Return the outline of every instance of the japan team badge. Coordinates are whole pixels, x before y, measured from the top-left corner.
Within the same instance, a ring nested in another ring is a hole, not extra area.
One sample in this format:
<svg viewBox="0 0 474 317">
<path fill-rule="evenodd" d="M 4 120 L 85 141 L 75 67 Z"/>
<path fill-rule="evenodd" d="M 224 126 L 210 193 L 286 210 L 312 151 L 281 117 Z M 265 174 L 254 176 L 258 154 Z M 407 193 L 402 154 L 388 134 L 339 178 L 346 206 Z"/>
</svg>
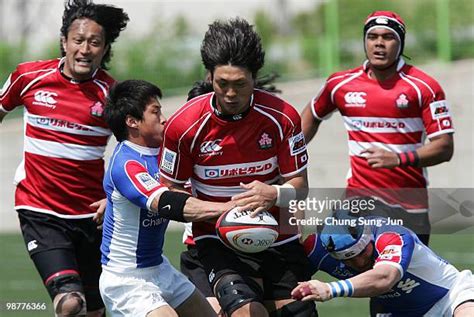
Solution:
<svg viewBox="0 0 474 317">
<path fill-rule="evenodd" d="M 399 95 L 395 102 L 396 102 L 396 104 L 397 108 L 401 109 L 405 109 L 408 108 L 409 104 L 409 100 L 408 100 L 406 95 L 402 93 L 402 94 Z"/>
<path fill-rule="evenodd" d="M 102 117 L 104 112 L 104 106 L 101 102 L 97 101 L 90 107 L 90 112 L 92 116 L 98 117 Z"/>
<path fill-rule="evenodd" d="M 273 141 L 268 134 L 264 132 L 261 136 L 259 141 L 258 142 L 260 149 L 268 149 L 272 147 L 273 143 Z"/>
</svg>

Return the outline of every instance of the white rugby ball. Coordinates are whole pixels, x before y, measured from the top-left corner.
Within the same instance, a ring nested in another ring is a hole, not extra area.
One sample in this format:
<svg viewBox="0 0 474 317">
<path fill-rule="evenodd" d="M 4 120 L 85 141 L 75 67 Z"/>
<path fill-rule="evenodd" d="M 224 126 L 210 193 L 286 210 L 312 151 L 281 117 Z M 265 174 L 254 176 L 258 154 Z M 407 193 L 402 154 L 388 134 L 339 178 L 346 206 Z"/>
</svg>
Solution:
<svg viewBox="0 0 474 317">
<path fill-rule="evenodd" d="M 254 218 L 250 217 L 251 211 L 239 211 L 237 207 L 226 212 L 220 216 L 216 224 L 216 232 L 221 241 L 227 246 L 237 251 L 247 253 L 257 253 L 263 251 L 272 245 L 274 241 L 278 238 L 278 224 L 274 217 L 269 212 L 265 211 L 260 213 Z"/>
</svg>

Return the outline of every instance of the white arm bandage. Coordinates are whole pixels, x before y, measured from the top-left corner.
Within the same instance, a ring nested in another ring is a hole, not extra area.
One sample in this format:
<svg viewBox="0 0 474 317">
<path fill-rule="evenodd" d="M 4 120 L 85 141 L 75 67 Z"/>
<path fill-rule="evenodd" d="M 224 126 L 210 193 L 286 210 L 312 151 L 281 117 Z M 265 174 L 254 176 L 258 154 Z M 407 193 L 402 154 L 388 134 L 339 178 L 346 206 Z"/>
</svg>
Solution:
<svg viewBox="0 0 474 317">
<path fill-rule="evenodd" d="M 286 183 L 282 185 L 271 185 L 276 188 L 277 192 L 277 199 L 275 203 L 276 206 L 281 207 L 289 207 L 290 201 L 295 200 L 296 198 L 296 190 L 294 186 L 290 184 Z"/>
</svg>

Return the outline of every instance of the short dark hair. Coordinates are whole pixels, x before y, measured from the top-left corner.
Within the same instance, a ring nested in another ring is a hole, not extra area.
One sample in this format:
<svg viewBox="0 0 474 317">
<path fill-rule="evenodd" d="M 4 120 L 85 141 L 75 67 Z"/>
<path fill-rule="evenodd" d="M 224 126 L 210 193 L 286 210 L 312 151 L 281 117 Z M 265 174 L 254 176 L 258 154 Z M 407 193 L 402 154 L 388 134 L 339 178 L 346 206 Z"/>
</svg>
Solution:
<svg viewBox="0 0 474 317">
<path fill-rule="evenodd" d="M 102 4 L 95 4 L 90 0 L 67 0 L 65 3 L 65 9 L 63 14 L 61 30 L 60 31 L 62 37 L 66 38 L 71 24 L 77 19 L 87 18 L 94 21 L 103 27 L 105 35 L 105 46 L 109 45 L 109 47 L 101 62 L 101 66 L 103 69 L 107 69 L 107 64 L 110 60 L 111 56 L 111 45 L 117 38 L 122 30 L 126 28 L 129 18 L 122 8 L 118 8 L 114 6 Z M 62 57 L 66 55 L 63 46 L 60 45 Z"/>
<path fill-rule="evenodd" d="M 256 78 L 258 71 L 263 67 L 265 53 L 262 47 L 260 36 L 254 31 L 253 26 L 249 24 L 246 20 L 239 18 L 235 18 L 225 22 L 221 21 L 216 21 L 210 25 L 208 30 L 205 35 L 201 47 L 201 53 L 202 61 L 206 69 L 213 73 L 216 66 L 223 65 L 229 65 L 242 67 L 247 69 L 251 72 L 253 77 Z"/>
<path fill-rule="evenodd" d="M 128 115 L 129 115 L 139 120 L 143 120 L 143 114 L 146 109 L 147 104 L 151 101 L 152 98 L 162 98 L 162 93 L 160 88 L 153 84 L 142 80 L 127 80 L 116 84 L 112 87 L 109 93 L 104 111 L 104 116 L 106 121 L 116 138 L 120 142 L 126 140 L 128 137 L 128 130 L 125 122 Z"/>
</svg>

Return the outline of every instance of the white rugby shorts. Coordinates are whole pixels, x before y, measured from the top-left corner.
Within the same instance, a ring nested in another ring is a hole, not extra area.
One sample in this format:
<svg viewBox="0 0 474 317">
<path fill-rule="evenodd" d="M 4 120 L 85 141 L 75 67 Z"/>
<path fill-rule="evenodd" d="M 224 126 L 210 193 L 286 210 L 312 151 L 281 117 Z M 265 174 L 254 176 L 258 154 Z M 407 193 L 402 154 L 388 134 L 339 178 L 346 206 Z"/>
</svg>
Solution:
<svg viewBox="0 0 474 317">
<path fill-rule="evenodd" d="M 441 316 L 446 317 L 452 317 L 455 309 L 462 303 L 468 300 L 474 300 L 474 276 L 470 270 L 462 270 L 458 275 L 454 284 L 450 289 L 449 292 L 430 309 L 425 316 L 430 316 L 437 317 Z"/>
<path fill-rule="evenodd" d="M 191 296 L 195 289 L 195 287 L 185 276 L 174 268 L 169 262 L 167 258 L 163 256 L 163 261 L 160 265 L 148 268 L 138 268 L 131 272 L 119 273 L 110 271 L 105 266 L 100 277 L 99 285 L 101 296 L 108 312 L 112 316 L 145 316 L 150 312 L 162 306 L 168 305 L 175 309 Z"/>
</svg>

